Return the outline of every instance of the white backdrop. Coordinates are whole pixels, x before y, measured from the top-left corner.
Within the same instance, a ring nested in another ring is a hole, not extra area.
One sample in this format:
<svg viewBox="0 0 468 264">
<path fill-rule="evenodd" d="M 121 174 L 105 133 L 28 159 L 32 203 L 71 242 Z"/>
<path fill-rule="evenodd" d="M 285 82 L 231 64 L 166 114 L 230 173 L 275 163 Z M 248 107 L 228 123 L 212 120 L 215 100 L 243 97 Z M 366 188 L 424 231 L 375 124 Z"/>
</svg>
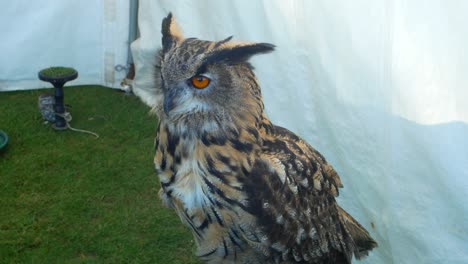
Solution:
<svg viewBox="0 0 468 264">
<path fill-rule="evenodd" d="M 100 1 L 88 0 L 77 1 L 43 0 L 33 1 L 21 0 L 1 1 L 0 16 L 0 30 L 2 38 L 0 42 L 0 91 L 21 90 L 48 87 L 52 85 L 38 80 L 37 75 L 38 71 L 44 68 L 52 66 L 61 66 L 74 67 L 79 73 L 79 78 L 67 85 L 92 84 L 99 84 L 114 87 L 120 87 L 120 82 L 125 76 L 125 72 L 116 72 L 113 67 L 118 64 L 126 65 L 127 57 L 129 18 L 129 2 L 124 0 L 104 0 Z"/>
<path fill-rule="evenodd" d="M 136 66 L 135 92 L 148 104 L 155 104 L 153 76 L 155 51 L 160 45 L 160 20 L 172 10 L 186 36 L 212 40 L 220 40 L 233 34 L 236 39 L 272 43 L 278 45 L 275 53 L 254 58 L 256 72 L 262 86 L 267 111 L 272 121 L 301 135 L 325 155 L 341 175 L 345 187 L 341 192 L 339 202 L 369 230 L 380 246 L 362 263 L 468 263 L 468 80 L 468 1 L 418 0 L 291 1 L 277 0 L 197 1 L 141 0 L 139 14 L 140 39 L 131 44 Z"/>
</svg>

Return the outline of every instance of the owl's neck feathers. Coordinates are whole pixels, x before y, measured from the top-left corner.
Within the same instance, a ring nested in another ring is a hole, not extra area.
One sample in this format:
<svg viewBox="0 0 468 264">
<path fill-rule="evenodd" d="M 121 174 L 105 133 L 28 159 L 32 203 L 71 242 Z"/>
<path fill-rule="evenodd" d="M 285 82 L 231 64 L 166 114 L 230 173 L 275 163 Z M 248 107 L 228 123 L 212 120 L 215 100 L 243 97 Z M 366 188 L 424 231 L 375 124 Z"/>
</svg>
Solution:
<svg viewBox="0 0 468 264">
<path fill-rule="evenodd" d="M 172 119 L 165 118 L 161 118 L 159 133 L 158 137 L 160 145 L 157 152 L 161 152 L 161 158 L 165 157 L 166 165 L 163 169 L 170 169 L 167 173 L 167 181 L 171 181 L 170 177 L 177 174 L 175 181 L 181 180 L 181 176 L 177 169 L 187 162 L 194 164 L 202 171 L 209 167 L 215 167 L 212 163 L 229 163 L 229 169 L 235 170 L 236 169 L 250 171 L 253 160 L 256 155 L 261 149 L 263 142 L 262 138 L 272 130 L 272 125 L 266 116 L 263 110 L 263 105 L 259 90 L 252 90 L 258 100 L 251 100 L 234 114 L 230 115 L 228 113 L 206 114 L 201 118 L 196 119 L 182 118 L 176 121 Z M 203 178 L 195 175 L 200 173 L 187 175 L 190 177 Z M 161 164 L 158 160 L 155 164 Z M 164 182 L 164 175 L 161 180 Z M 236 183 L 228 183 L 231 184 L 236 185 Z"/>
<path fill-rule="evenodd" d="M 252 144 L 261 145 L 261 139 L 260 135 L 268 134 L 271 129 L 272 125 L 263 111 L 263 106 L 253 111 L 243 110 L 239 110 L 236 116 L 230 116 L 222 113 L 216 114 L 207 114 L 203 115 L 204 118 L 191 118 L 189 117 L 176 119 L 177 121 L 161 118 L 161 125 L 165 130 L 164 132 L 174 138 L 180 138 L 187 142 L 199 141 L 208 146 L 213 145 L 223 145 L 236 140 L 240 140 Z"/>
</svg>

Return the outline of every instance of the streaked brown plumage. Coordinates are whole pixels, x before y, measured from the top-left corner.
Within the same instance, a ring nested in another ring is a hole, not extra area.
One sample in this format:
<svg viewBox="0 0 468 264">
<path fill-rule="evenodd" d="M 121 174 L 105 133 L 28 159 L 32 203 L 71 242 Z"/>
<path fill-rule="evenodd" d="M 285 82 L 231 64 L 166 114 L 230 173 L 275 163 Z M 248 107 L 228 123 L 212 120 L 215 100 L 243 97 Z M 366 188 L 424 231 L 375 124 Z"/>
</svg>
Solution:
<svg viewBox="0 0 468 264">
<path fill-rule="evenodd" d="M 197 256 L 209 263 L 350 263 L 353 256 L 361 258 L 378 245 L 360 224 L 337 205 L 335 199 L 342 184 L 337 174 L 320 153 L 287 129 L 273 125 L 265 115 L 260 88 L 248 60 L 252 55 L 274 51 L 274 45 L 263 43 L 236 43 L 228 39 L 218 42 L 204 41 L 192 38 L 184 39 L 180 33 L 173 18 L 170 14 L 162 22 L 161 83 L 159 90 L 164 100 L 156 110 L 160 120 L 156 142 L 155 164 L 162 186 L 160 194 L 165 204 L 175 209 L 183 223 L 191 229 L 197 246 Z M 210 82 L 206 88 L 199 89 L 193 86 L 192 77 L 207 78 Z"/>
</svg>

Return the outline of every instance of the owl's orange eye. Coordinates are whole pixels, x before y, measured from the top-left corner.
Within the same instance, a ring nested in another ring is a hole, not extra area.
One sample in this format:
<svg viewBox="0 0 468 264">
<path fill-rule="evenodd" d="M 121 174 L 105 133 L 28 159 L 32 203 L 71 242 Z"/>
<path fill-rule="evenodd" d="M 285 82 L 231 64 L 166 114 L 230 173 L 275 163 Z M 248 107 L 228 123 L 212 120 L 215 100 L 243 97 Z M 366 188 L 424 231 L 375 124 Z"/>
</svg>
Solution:
<svg viewBox="0 0 468 264">
<path fill-rule="evenodd" d="M 206 88 L 209 84 L 210 83 L 210 79 L 209 78 L 202 75 L 198 75 L 191 78 L 191 83 L 193 86 L 194 87 L 198 89 L 202 89 Z"/>
</svg>

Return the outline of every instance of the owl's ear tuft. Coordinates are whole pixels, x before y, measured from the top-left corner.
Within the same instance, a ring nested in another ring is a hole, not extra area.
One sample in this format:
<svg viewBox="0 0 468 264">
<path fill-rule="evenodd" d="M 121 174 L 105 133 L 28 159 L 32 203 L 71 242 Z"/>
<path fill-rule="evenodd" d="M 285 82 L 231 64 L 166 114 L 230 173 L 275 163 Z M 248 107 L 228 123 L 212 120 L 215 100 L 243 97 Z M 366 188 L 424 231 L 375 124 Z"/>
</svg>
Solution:
<svg viewBox="0 0 468 264">
<path fill-rule="evenodd" d="M 169 13 L 167 17 L 165 17 L 162 21 L 162 26 L 161 30 L 162 36 L 162 49 L 163 53 L 167 52 L 169 50 L 173 47 L 179 42 L 183 39 L 180 28 L 179 27 L 176 22 L 174 17 L 173 17 L 172 13 Z"/>
<path fill-rule="evenodd" d="M 247 43 L 249 44 L 244 44 L 228 47 L 220 50 L 216 50 L 205 58 L 203 63 L 200 68 L 200 71 L 203 71 L 206 67 L 208 65 L 220 62 L 226 63 L 232 65 L 232 64 L 245 63 L 254 55 L 261 54 L 269 53 L 274 51 L 275 45 L 267 43 Z M 251 66 L 250 64 L 247 65 Z"/>
<path fill-rule="evenodd" d="M 242 46 L 234 47 L 232 48 L 230 52 L 231 52 L 230 56 L 238 57 L 244 60 L 246 60 L 250 59 L 253 55 L 270 53 L 270 52 L 274 51 L 275 45 L 268 43 L 257 43 L 253 44 L 250 44 Z"/>
</svg>

